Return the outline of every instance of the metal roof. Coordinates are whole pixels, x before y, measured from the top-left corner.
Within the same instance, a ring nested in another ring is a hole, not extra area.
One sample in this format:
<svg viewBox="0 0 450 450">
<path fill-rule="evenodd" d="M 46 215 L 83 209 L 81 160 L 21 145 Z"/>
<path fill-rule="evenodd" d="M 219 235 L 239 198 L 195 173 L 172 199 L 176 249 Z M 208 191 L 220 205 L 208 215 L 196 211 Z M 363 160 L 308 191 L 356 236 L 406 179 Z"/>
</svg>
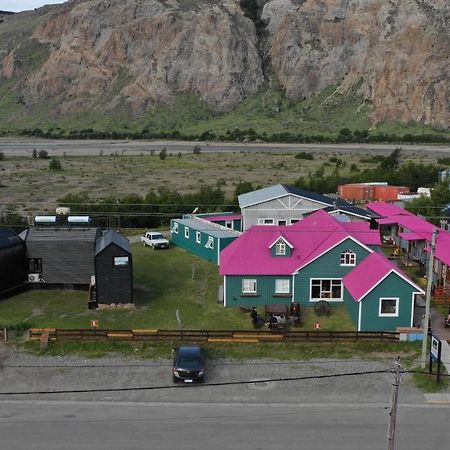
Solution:
<svg viewBox="0 0 450 450">
<path fill-rule="evenodd" d="M 13 230 L 4 228 L 0 228 L 0 248 L 4 247 L 3 248 L 22 242 L 22 240 Z"/>
<path fill-rule="evenodd" d="M 356 207 L 340 197 L 332 198 L 325 195 L 309 191 L 289 185 L 280 184 L 261 189 L 238 196 L 239 206 L 243 208 L 289 194 L 291 194 L 321 203 L 342 211 L 342 212 L 367 218 L 372 218 L 373 216 L 370 212 L 362 208 Z"/>
<path fill-rule="evenodd" d="M 46 241 L 95 241 L 97 236 L 98 230 L 97 228 L 82 228 L 50 227 L 30 227 L 26 233 L 23 233 L 25 240 L 29 242 Z"/>
<path fill-rule="evenodd" d="M 129 240 L 119 233 L 114 230 L 110 229 L 103 233 L 101 237 L 97 240 L 96 244 L 95 255 L 99 254 L 102 251 L 111 244 L 113 243 L 127 252 L 131 254 L 131 248 Z"/>
<path fill-rule="evenodd" d="M 186 218 L 182 219 L 174 219 L 181 225 L 187 226 L 190 228 L 195 230 L 204 232 L 213 237 L 218 238 L 235 238 L 241 234 L 241 233 L 231 229 L 226 228 L 203 219 L 195 218 Z"/>
</svg>

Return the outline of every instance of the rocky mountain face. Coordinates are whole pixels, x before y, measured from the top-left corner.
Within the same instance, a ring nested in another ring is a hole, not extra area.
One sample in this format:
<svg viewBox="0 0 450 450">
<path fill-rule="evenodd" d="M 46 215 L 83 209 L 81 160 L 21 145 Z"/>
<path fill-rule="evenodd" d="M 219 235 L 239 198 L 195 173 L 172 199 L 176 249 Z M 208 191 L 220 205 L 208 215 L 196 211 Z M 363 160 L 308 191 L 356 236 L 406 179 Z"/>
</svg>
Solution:
<svg viewBox="0 0 450 450">
<path fill-rule="evenodd" d="M 344 96 L 356 91 L 364 105 L 369 105 L 373 121 L 416 121 L 448 129 L 450 121 L 450 6 L 447 0 L 199 0 L 71 0 L 62 5 L 42 8 L 32 12 L 3 16 L 0 25 L 0 86 L 7 86 L 28 109 L 51 99 L 54 115 L 77 113 L 89 108 L 96 108 L 107 114 L 118 108 L 126 109 L 134 118 L 144 115 L 156 104 L 168 102 L 179 93 L 195 92 L 212 109 L 219 112 L 230 111 L 264 86 L 280 85 L 287 98 L 293 102 L 314 96 L 330 86 L 335 86 L 333 96 Z"/>
</svg>

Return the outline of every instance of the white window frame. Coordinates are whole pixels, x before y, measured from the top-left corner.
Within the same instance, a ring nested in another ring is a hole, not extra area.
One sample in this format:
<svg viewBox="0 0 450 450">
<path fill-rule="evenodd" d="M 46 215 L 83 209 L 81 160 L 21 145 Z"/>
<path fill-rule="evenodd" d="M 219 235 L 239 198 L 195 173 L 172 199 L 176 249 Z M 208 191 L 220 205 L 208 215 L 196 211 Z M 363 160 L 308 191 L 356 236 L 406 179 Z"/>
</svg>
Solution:
<svg viewBox="0 0 450 450">
<path fill-rule="evenodd" d="M 189 231 L 189 227 L 185 226 L 184 229 L 184 235 L 186 239 L 189 239 L 190 235 Z"/>
<path fill-rule="evenodd" d="M 258 218 L 258 225 L 274 225 L 275 222 L 273 218 Z"/>
<path fill-rule="evenodd" d="M 278 256 L 285 256 L 286 254 L 286 242 L 281 239 L 275 243 L 275 255 Z"/>
<path fill-rule="evenodd" d="M 255 279 L 242 279 L 242 294 L 256 294 L 257 292 L 257 280 Z"/>
<path fill-rule="evenodd" d="M 205 247 L 210 249 L 213 250 L 214 248 L 214 238 L 211 236 L 209 236 L 207 242 L 206 241 Z"/>
<path fill-rule="evenodd" d="M 356 266 L 356 254 L 353 250 L 349 249 L 346 249 L 341 253 L 340 258 L 340 266 Z"/>
<path fill-rule="evenodd" d="M 397 297 L 381 297 L 379 300 L 379 317 L 398 317 L 399 315 L 399 298 Z M 395 313 L 382 313 L 382 304 L 384 300 L 394 300 L 396 303 L 395 309 Z"/>
<path fill-rule="evenodd" d="M 287 219 L 278 219 L 277 223 L 279 227 L 280 226 L 287 226 L 288 222 Z M 284 223 L 279 223 L 282 222 Z"/>
<path fill-rule="evenodd" d="M 198 231 L 196 231 L 196 243 L 199 244 L 201 243 L 201 233 Z"/>
<path fill-rule="evenodd" d="M 342 280 L 341 278 L 310 278 L 310 301 L 315 302 L 323 300 L 325 300 L 329 302 L 338 302 L 343 301 L 343 294 L 344 290 Z M 322 284 L 323 281 L 330 281 L 330 293 L 331 295 L 333 284 L 333 282 L 339 282 L 340 284 L 341 290 L 341 294 L 340 298 L 336 298 L 326 297 L 324 296 L 319 298 L 317 297 L 313 297 L 312 294 L 313 281 L 317 281 L 316 280 L 320 281 L 320 290 L 321 294 L 327 291 L 323 291 Z"/>
<path fill-rule="evenodd" d="M 174 222 L 172 230 L 173 233 L 178 234 L 179 226 L 178 222 Z"/>
<path fill-rule="evenodd" d="M 275 294 L 290 294 L 290 279 L 275 279 Z"/>
<path fill-rule="evenodd" d="M 231 220 L 226 220 L 225 223 L 225 227 L 231 229 L 233 228 L 233 221 Z"/>
<path fill-rule="evenodd" d="M 298 218 L 291 218 L 290 221 L 290 225 L 292 225 L 300 221 L 302 219 Z"/>
</svg>

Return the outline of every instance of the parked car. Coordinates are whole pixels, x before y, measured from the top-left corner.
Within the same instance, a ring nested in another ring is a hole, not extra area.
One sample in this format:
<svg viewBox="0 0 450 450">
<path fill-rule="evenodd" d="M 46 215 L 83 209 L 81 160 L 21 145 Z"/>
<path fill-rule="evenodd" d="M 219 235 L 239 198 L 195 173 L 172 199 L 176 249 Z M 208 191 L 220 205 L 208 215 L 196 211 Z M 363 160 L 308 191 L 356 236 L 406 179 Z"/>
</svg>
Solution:
<svg viewBox="0 0 450 450">
<path fill-rule="evenodd" d="M 205 357 L 203 349 L 198 346 L 180 346 L 174 350 L 173 367 L 172 371 L 173 375 L 173 381 L 176 382 L 192 383 L 197 382 L 203 382 L 205 377 L 206 370 L 205 365 Z"/>
<path fill-rule="evenodd" d="M 169 248 L 169 242 L 164 236 L 164 235 L 159 232 L 153 231 L 147 231 L 149 232 L 145 232 L 143 236 L 141 236 L 141 242 L 142 242 L 144 246 L 149 246 L 154 248 L 152 249 L 165 249 Z"/>
</svg>

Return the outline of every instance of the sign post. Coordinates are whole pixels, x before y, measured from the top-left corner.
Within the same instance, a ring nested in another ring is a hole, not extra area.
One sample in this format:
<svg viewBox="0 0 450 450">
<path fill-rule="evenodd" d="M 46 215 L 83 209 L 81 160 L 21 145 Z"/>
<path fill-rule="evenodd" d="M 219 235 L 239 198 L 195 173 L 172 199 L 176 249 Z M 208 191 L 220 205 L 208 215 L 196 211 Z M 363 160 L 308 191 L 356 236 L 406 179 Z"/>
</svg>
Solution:
<svg viewBox="0 0 450 450">
<path fill-rule="evenodd" d="M 441 363 L 441 354 L 442 342 L 434 336 L 432 336 L 431 341 L 430 353 L 429 372 L 431 375 L 432 371 L 432 367 L 433 361 L 437 362 L 438 367 L 437 368 L 437 383 L 441 382 L 440 381 Z"/>
</svg>

